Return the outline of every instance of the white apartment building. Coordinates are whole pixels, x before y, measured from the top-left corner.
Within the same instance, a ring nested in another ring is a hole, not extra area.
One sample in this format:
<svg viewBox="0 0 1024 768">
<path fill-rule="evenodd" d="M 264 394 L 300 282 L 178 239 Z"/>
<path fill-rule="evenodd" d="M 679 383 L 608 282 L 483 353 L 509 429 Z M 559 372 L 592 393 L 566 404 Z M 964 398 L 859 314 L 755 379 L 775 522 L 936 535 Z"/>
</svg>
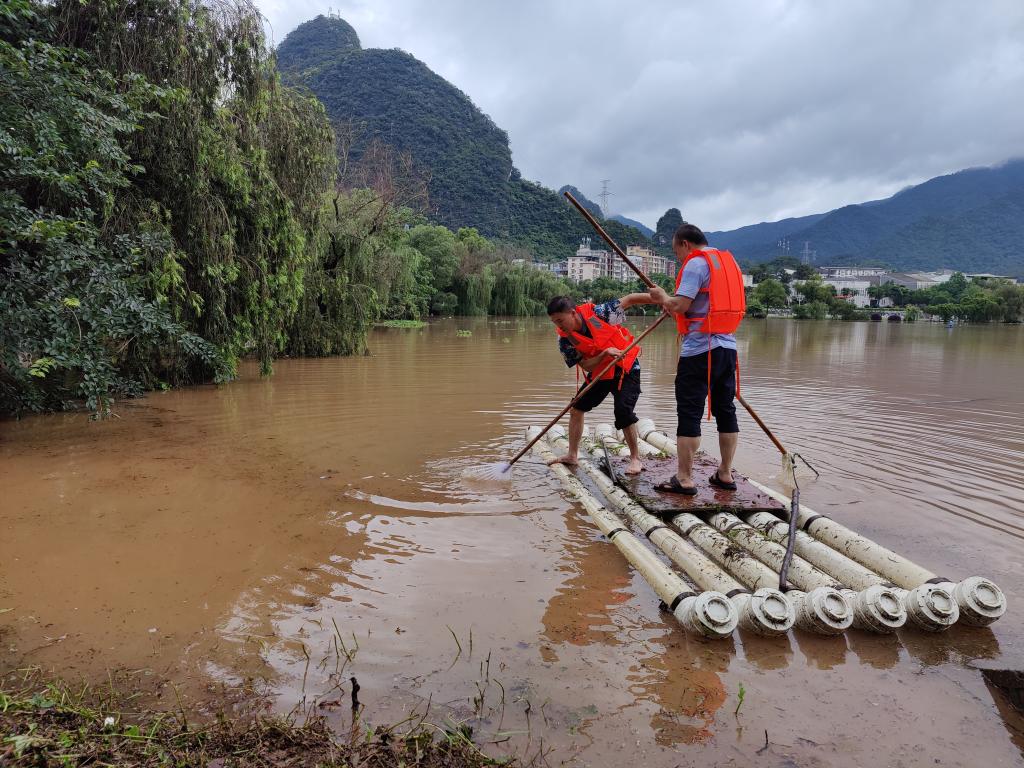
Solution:
<svg viewBox="0 0 1024 768">
<path fill-rule="evenodd" d="M 674 277 L 676 271 L 677 263 L 674 258 L 667 258 L 658 254 L 652 249 L 641 246 L 632 245 L 627 247 L 626 254 L 639 268 L 647 274 L 666 274 Z"/>
<path fill-rule="evenodd" d="M 853 294 L 850 300 L 854 306 L 860 308 L 870 306 L 870 298 L 868 294 L 868 287 L 877 283 L 877 278 L 874 280 L 866 279 L 844 278 L 827 278 L 822 281 L 828 285 L 833 286 L 836 290 L 837 295 L 842 296 L 844 289 Z"/>
<path fill-rule="evenodd" d="M 592 280 L 602 275 L 603 259 L 602 261 L 586 256 L 575 255 L 568 258 L 567 263 L 566 277 L 576 283 L 586 280 Z"/>
</svg>

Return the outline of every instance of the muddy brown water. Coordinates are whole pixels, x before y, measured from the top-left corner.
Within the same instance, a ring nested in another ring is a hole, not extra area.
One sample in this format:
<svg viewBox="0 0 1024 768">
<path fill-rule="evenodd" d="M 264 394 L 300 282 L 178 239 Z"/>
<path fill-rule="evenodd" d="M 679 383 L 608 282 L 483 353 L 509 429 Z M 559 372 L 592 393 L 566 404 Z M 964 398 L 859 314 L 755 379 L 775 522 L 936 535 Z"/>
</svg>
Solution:
<svg viewBox="0 0 1024 768">
<path fill-rule="evenodd" d="M 740 339 L 745 395 L 788 446 L 812 459 L 824 477 L 803 483 L 803 503 L 948 576 L 989 575 L 1011 601 L 1009 614 L 990 629 L 955 628 L 946 634 L 812 636 L 703 642 L 688 638 L 659 611 L 653 593 L 534 458 L 523 460 L 506 490 L 466 486 L 463 469 L 512 455 L 526 426 L 544 423 L 572 396 L 574 377 L 559 360 L 547 320 L 455 320 L 416 330 L 380 329 L 366 358 L 280 361 L 269 380 L 247 367 L 235 383 L 160 393 L 118 407 L 119 418 L 96 424 L 77 414 L 0 422 L 0 671 L 32 664 L 71 678 L 104 679 L 108 668 L 151 670 L 199 698 L 209 685 L 255 679 L 272 690 L 278 709 L 317 702 L 340 730 L 349 726 L 349 676 L 358 678 L 365 723 L 388 723 L 427 709 L 431 723 L 466 721 L 489 753 L 546 754 L 549 762 L 613 767 L 633 759 L 664 767 L 694 762 L 823 765 L 1024 765 L 1022 723 L 973 665 L 1024 669 L 1024 478 L 1024 328 L 747 321 Z M 641 412 L 671 430 L 675 336 L 666 329 L 645 348 Z M 781 466 L 773 447 L 744 413 L 738 467 L 755 479 L 774 485 Z M 589 422 L 612 420 L 607 404 Z"/>
</svg>

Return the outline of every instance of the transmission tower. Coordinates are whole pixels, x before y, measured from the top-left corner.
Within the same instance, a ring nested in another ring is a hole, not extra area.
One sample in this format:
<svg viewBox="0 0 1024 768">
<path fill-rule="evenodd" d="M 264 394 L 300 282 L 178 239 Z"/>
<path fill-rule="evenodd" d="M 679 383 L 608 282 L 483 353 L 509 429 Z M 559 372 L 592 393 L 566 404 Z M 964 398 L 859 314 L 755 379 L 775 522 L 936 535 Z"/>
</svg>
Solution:
<svg viewBox="0 0 1024 768">
<path fill-rule="evenodd" d="M 816 252 L 812 252 L 810 249 L 810 241 L 804 241 L 804 248 L 801 254 L 802 258 L 801 260 L 803 264 L 810 264 L 813 259 Z"/>
<path fill-rule="evenodd" d="M 602 182 L 602 190 L 600 194 L 602 213 L 606 218 L 610 215 L 610 211 L 608 203 L 608 198 L 614 194 L 609 191 L 608 186 L 610 179 L 604 179 Z"/>
</svg>

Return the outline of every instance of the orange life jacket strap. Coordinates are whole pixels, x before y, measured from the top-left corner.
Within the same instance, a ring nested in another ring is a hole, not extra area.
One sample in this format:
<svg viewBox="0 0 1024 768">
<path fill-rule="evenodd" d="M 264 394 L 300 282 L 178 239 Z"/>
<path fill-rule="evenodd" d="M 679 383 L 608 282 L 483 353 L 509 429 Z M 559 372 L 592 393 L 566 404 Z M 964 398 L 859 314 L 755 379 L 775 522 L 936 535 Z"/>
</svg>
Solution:
<svg viewBox="0 0 1024 768">
<path fill-rule="evenodd" d="M 707 375 L 707 401 L 708 405 L 707 416 L 707 421 L 710 421 L 712 415 L 711 410 L 712 406 L 711 383 L 712 353 L 711 340 L 712 336 L 708 333 Z"/>
</svg>

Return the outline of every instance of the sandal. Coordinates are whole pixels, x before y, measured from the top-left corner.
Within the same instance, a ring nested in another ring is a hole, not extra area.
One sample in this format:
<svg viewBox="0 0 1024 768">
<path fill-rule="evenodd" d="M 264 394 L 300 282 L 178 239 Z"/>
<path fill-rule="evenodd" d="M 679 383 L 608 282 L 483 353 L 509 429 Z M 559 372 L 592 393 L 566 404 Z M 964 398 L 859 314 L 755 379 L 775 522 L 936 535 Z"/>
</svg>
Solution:
<svg viewBox="0 0 1024 768">
<path fill-rule="evenodd" d="M 685 487 L 681 485 L 676 475 L 673 475 L 670 479 L 654 486 L 656 491 L 668 493 L 682 494 L 688 496 L 693 496 L 697 494 L 697 489 L 694 487 Z"/>
<path fill-rule="evenodd" d="M 735 482 L 727 482 L 721 479 L 718 474 L 717 468 L 714 473 L 709 478 L 709 484 L 720 489 L 730 491 L 737 491 L 737 486 Z"/>
</svg>

